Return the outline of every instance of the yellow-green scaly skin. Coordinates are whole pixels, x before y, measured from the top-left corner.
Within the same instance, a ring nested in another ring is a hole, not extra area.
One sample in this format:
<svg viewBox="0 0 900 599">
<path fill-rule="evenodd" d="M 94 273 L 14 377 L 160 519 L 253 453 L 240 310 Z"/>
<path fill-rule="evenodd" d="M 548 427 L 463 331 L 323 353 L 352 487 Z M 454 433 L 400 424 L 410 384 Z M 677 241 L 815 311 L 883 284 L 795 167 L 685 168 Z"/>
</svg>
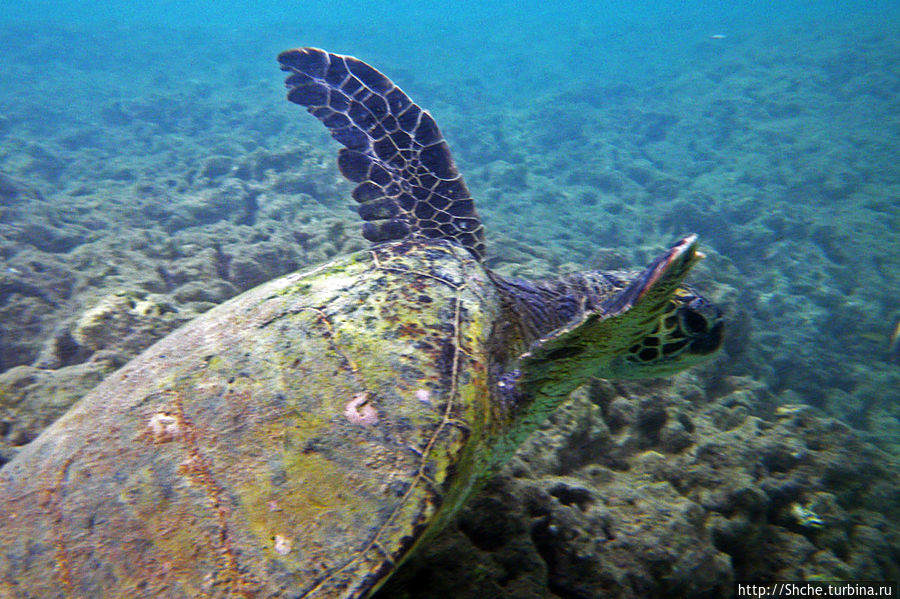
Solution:
<svg viewBox="0 0 900 599">
<path fill-rule="evenodd" d="M 258 287 L 209 312 L 153 346 L 99 386 L 0 471 L 0 597 L 282 597 L 327 598 L 367 596 L 393 569 L 418 539 L 443 523 L 458 507 L 487 465 L 490 439 L 502 434 L 505 418 L 489 390 L 489 339 L 501 305 L 482 267 L 463 250 L 446 243 L 422 244 L 400 242 L 356 254 L 306 273 L 292 274 Z"/>
</svg>

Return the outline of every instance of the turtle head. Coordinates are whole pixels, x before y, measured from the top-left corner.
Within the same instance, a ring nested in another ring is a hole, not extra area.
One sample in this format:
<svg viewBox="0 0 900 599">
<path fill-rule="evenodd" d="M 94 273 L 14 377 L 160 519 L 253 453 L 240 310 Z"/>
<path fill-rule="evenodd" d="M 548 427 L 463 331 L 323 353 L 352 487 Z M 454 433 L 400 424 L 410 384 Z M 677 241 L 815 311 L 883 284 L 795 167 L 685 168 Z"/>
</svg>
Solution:
<svg viewBox="0 0 900 599">
<path fill-rule="evenodd" d="M 629 347 L 617 366 L 618 374 L 623 378 L 643 378 L 669 375 L 702 362 L 711 357 L 722 346 L 724 326 L 721 309 L 688 286 L 684 285 L 676 289 L 656 320 L 656 327 L 648 334 Z"/>
<path fill-rule="evenodd" d="M 521 389 L 540 397 L 564 396 L 592 377 L 615 379 L 633 379 L 657 377 L 673 374 L 710 358 L 722 344 L 724 326 L 720 309 L 684 284 L 683 280 L 693 265 L 703 256 L 697 249 L 697 238 L 692 235 L 680 240 L 643 270 L 622 282 L 622 286 L 562 327 L 541 338 L 520 359 Z"/>
<path fill-rule="evenodd" d="M 539 425 L 572 391 L 592 378 L 635 379 L 665 376 L 681 371 L 710 358 L 722 344 L 724 328 L 720 309 L 683 283 L 685 276 L 703 255 L 698 251 L 696 235 L 689 235 L 676 243 L 639 272 L 620 277 L 596 271 L 576 275 L 555 286 L 546 286 L 541 301 L 534 300 L 541 288 L 506 282 L 508 302 L 512 304 L 518 296 L 523 298 L 513 316 L 525 315 L 533 322 L 540 322 L 540 315 L 576 312 L 565 324 L 542 335 L 530 344 L 526 352 L 518 356 L 497 382 L 501 406 L 510 406 L 509 430 L 495 452 L 499 463 L 509 456 L 521 440 Z M 571 290 L 581 290 L 584 295 L 574 302 L 569 299 Z"/>
</svg>

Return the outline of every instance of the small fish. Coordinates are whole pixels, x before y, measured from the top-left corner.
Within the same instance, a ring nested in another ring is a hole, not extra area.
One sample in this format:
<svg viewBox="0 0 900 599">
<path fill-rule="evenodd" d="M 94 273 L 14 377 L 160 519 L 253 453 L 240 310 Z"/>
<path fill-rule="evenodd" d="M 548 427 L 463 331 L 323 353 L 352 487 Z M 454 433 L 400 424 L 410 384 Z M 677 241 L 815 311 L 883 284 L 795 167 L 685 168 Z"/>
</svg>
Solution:
<svg viewBox="0 0 900 599">
<path fill-rule="evenodd" d="M 727 36 L 724 34 L 711 34 L 709 37 L 714 40 L 721 40 L 726 39 Z"/>
<path fill-rule="evenodd" d="M 898 363 L 900 363 L 900 321 L 899 319 L 890 338 L 888 350 L 888 361 Z"/>
<path fill-rule="evenodd" d="M 810 406 L 802 404 L 784 404 L 779 406 L 775 410 L 775 416 L 781 418 L 787 418 L 806 411 L 810 409 Z"/>
<path fill-rule="evenodd" d="M 790 508 L 790 512 L 792 516 L 800 526 L 817 529 L 824 527 L 825 523 L 824 520 L 813 511 L 807 507 L 796 502 L 791 504 Z"/>
</svg>

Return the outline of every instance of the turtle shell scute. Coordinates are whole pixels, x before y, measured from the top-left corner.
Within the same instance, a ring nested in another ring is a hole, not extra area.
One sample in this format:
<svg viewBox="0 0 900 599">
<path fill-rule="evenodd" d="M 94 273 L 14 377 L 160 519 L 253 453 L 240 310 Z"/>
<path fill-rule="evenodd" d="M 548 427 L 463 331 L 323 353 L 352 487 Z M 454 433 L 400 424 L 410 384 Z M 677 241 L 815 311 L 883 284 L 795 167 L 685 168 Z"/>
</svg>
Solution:
<svg viewBox="0 0 900 599">
<path fill-rule="evenodd" d="M 482 266 L 466 249 L 448 242 L 412 240 L 375 247 L 304 273 L 295 273 L 260 286 L 213 309 L 155 345 L 98 386 L 76 408 L 28 446 L 0 472 L 0 509 L 17 515 L 0 527 L 0 542 L 5 548 L 0 575 L 41 597 L 89 596 L 169 596 L 364 597 L 397 565 L 421 537 L 442 524 L 458 508 L 483 466 L 493 414 L 489 378 L 493 326 L 499 318 L 499 299 Z"/>
</svg>

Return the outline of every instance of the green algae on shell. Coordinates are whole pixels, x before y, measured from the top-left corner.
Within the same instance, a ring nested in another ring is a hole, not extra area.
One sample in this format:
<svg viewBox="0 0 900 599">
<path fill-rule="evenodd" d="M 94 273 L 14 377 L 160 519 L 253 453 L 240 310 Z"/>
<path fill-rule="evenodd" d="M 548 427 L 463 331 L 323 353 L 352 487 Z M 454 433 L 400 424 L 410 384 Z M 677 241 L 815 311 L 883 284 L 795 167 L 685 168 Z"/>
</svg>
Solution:
<svg viewBox="0 0 900 599">
<path fill-rule="evenodd" d="M 393 253 L 390 248 L 357 254 L 304 275 L 292 275 L 264 285 L 196 319 L 116 373 L 2 470 L 0 492 L 6 508 L 2 525 L 3 572 L 16 572 L 16 584 L 44 597 L 102 595 L 107 588 L 132 589 L 144 596 L 225 596 L 226 587 L 239 595 L 277 596 L 288 589 L 325 596 L 355 596 L 367 581 L 361 570 L 377 575 L 384 565 L 398 561 L 443 504 L 451 510 L 467 489 L 447 487 L 452 477 L 477 468 L 484 439 L 494 419 L 490 398 L 480 391 L 487 386 L 487 337 L 499 303 L 479 263 L 447 245 Z M 354 417 L 360 398 L 377 414 L 377 423 Z M 424 253 L 444 253 L 447 259 L 424 260 Z M 40 463 L 41 477 L 29 474 Z"/>
</svg>

